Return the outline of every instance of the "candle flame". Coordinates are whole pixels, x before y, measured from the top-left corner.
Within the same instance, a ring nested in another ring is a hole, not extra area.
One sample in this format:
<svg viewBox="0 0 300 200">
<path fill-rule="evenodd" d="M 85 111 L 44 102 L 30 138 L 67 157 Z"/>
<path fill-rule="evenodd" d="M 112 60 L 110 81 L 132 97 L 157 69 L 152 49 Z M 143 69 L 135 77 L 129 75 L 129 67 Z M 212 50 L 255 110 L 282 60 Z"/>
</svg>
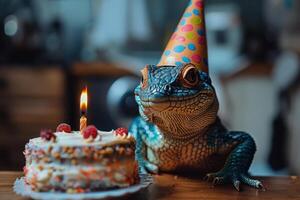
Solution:
<svg viewBox="0 0 300 200">
<path fill-rule="evenodd" d="M 81 93 L 80 100 L 80 110 L 82 114 L 85 114 L 87 110 L 88 102 L 88 95 L 87 86 L 85 86 L 82 91 Z"/>
</svg>

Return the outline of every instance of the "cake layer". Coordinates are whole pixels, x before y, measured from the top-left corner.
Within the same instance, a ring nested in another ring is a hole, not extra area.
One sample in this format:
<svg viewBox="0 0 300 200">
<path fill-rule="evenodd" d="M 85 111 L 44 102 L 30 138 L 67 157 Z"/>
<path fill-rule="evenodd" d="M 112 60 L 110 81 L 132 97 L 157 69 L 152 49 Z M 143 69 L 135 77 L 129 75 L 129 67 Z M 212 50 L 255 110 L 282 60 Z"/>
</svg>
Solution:
<svg viewBox="0 0 300 200">
<path fill-rule="evenodd" d="M 37 165 L 33 164 L 26 167 L 26 182 L 31 185 L 31 188 L 36 191 L 64 191 L 74 193 L 83 192 L 96 191 L 115 188 L 126 187 L 134 184 L 138 182 L 138 166 L 135 161 L 127 160 L 117 161 L 106 165 L 92 165 L 94 166 L 80 165 L 75 166 L 69 165 L 49 164 L 41 165 Z"/>
</svg>

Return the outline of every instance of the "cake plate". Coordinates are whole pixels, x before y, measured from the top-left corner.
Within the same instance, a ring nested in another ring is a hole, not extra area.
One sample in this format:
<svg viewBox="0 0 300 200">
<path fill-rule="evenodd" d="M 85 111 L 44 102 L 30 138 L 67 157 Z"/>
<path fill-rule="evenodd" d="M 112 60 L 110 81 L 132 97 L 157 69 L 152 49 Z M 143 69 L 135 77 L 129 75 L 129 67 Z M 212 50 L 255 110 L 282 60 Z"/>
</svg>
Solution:
<svg viewBox="0 0 300 200">
<path fill-rule="evenodd" d="M 153 177 L 149 174 L 140 174 L 140 183 L 131 186 L 126 188 L 115 189 L 111 190 L 95 192 L 81 193 L 73 194 L 58 192 L 38 192 L 32 191 L 29 185 L 25 183 L 24 177 L 19 178 L 15 180 L 13 188 L 15 193 L 24 197 L 29 197 L 33 199 L 54 200 L 52 199 L 61 200 L 72 199 L 76 200 L 91 199 L 101 199 L 109 197 L 120 197 L 124 195 L 134 193 L 148 186 L 152 183 L 153 183 Z"/>
</svg>

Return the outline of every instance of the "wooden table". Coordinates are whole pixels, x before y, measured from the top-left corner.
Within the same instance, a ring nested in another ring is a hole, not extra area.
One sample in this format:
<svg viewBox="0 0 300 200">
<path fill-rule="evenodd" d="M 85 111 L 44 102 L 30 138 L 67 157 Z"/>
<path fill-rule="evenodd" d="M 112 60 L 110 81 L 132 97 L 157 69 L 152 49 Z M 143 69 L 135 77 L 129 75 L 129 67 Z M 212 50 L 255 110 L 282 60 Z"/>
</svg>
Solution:
<svg viewBox="0 0 300 200">
<path fill-rule="evenodd" d="M 296 200 L 300 200 L 300 177 L 259 177 L 263 182 L 267 190 L 265 191 L 261 191 L 244 186 L 242 192 L 238 192 L 230 185 L 213 187 L 208 183 L 198 179 L 193 179 L 179 176 L 179 177 L 172 175 L 160 175 L 155 177 L 155 183 L 150 186 L 146 189 L 135 194 L 124 196 L 126 197 L 120 198 L 125 200 L 142 199 L 186 199 L 198 199 L 213 200 L 217 199 L 226 200 L 251 200 L 257 199 L 272 200 L 286 200 L 291 199 Z M 0 200 L 12 200 L 16 199 L 21 200 L 27 199 L 18 196 L 12 191 L 12 186 L 16 178 L 22 176 L 22 172 L 0 172 Z"/>
</svg>

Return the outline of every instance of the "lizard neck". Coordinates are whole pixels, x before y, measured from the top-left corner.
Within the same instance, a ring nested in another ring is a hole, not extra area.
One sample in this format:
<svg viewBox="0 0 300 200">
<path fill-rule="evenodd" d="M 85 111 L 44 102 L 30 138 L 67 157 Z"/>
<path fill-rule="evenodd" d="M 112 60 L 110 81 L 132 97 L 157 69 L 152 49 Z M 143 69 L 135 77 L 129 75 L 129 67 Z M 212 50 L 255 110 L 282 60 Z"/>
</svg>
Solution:
<svg viewBox="0 0 300 200">
<path fill-rule="evenodd" d="M 204 134 L 211 125 L 214 124 L 217 118 L 218 106 L 218 101 L 216 97 L 215 100 L 206 110 L 199 114 L 199 113 L 195 114 L 191 113 L 177 113 L 175 116 L 173 113 L 163 112 L 158 116 L 153 116 L 151 122 L 155 124 L 163 135 L 168 138 L 181 139 L 188 139 L 200 135 Z"/>
</svg>

